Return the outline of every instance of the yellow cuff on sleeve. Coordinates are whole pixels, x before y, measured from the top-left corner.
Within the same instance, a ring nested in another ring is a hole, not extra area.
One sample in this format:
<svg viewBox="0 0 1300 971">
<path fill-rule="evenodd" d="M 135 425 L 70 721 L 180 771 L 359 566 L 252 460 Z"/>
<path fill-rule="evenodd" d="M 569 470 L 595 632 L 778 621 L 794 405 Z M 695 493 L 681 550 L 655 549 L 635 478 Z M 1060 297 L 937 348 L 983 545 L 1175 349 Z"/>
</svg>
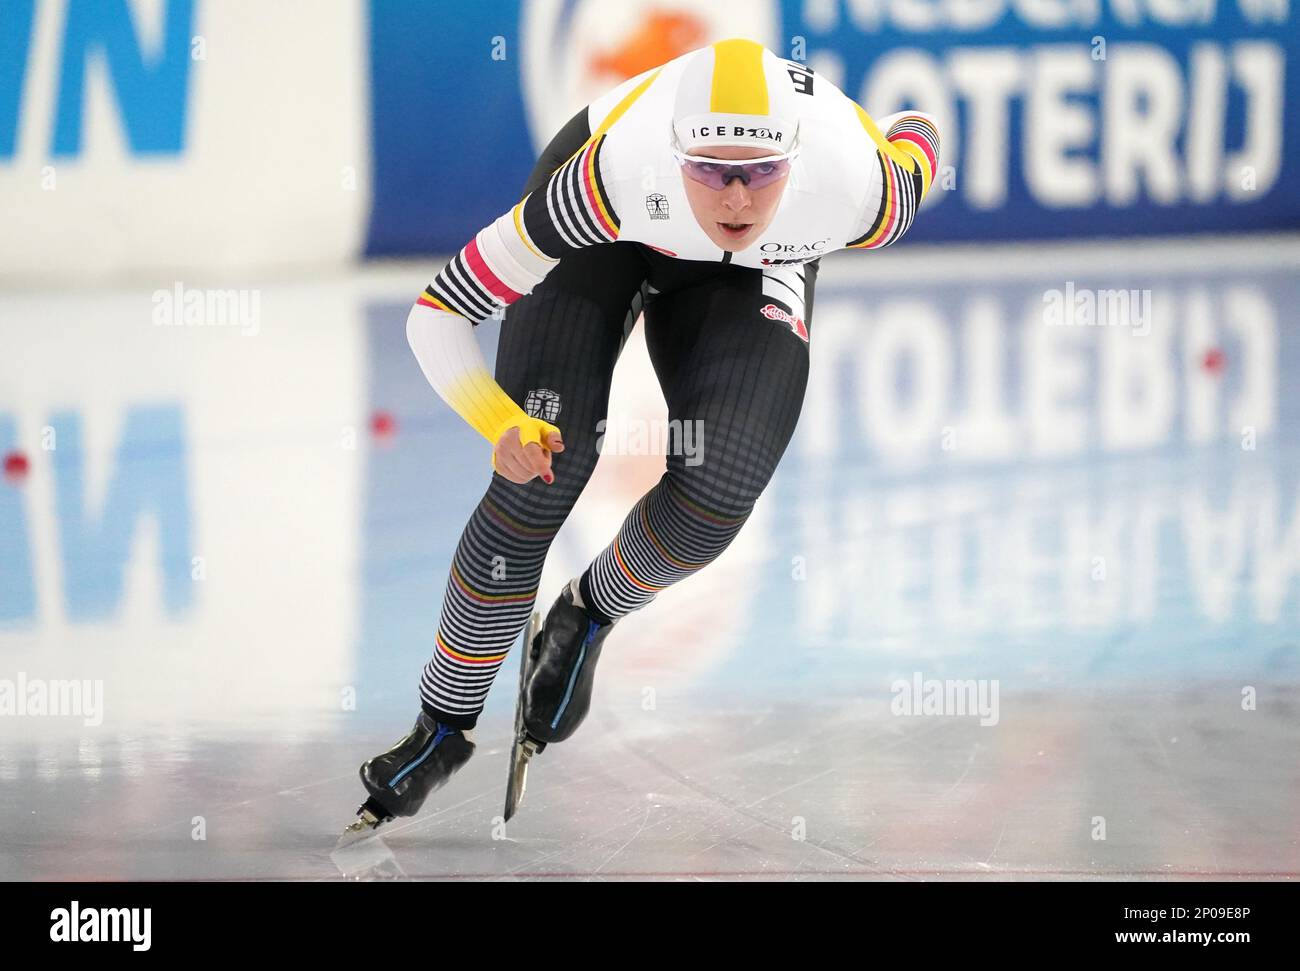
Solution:
<svg viewBox="0 0 1300 971">
<path fill-rule="evenodd" d="M 559 433 L 559 429 L 554 425 L 528 415 L 496 382 L 485 370 L 478 370 L 462 378 L 447 395 L 448 402 L 456 412 L 494 447 L 506 431 L 512 427 L 519 427 L 521 444 L 535 443 L 541 445 L 551 432 Z"/>
<path fill-rule="evenodd" d="M 519 427 L 521 445 L 537 444 L 545 450 L 544 440 L 552 433 L 559 433 L 559 428 L 549 423 L 531 416 L 520 410 L 518 418 L 513 418 L 507 421 L 500 426 L 492 442 L 494 449 L 492 456 L 492 463 L 495 471 L 495 443 L 512 427 Z"/>
</svg>

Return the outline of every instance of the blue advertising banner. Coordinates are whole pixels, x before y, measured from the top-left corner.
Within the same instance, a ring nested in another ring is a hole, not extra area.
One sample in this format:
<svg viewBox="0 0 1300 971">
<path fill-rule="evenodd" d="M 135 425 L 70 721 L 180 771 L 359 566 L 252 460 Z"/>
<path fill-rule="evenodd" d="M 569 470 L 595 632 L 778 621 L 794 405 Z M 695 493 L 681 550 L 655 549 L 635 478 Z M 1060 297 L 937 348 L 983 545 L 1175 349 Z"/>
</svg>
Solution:
<svg viewBox="0 0 1300 971">
<path fill-rule="evenodd" d="M 934 113 L 943 125 L 944 157 L 939 190 L 911 231 L 914 240 L 966 240 L 1243 231 L 1300 227 L 1300 81 L 1295 70 L 1300 38 L 1288 0 L 778 0 L 740 5 L 708 1 L 599 3 L 592 0 L 512 0 L 481 5 L 374 0 L 370 3 L 375 197 L 366 250 L 371 254 L 452 251 L 517 199 L 537 151 L 573 112 L 622 79 L 722 36 L 751 35 L 782 55 L 806 62 L 877 116 L 912 106 Z"/>
<path fill-rule="evenodd" d="M 1297 122 L 1300 86 L 1295 64 L 1300 41 L 1287 0 L 884 0 L 874 3 L 806 3 L 784 0 L 781 10 L 788 35 L 805 37 L 811 62 L 822 64 L 848 94 L 874 114 L 915 106 L 943 117 L 948 191 L 914 228 L 915 238 L 1059 237 L 1300 227 L 1300 126 Z"/>
<path fill-rule="evenodd" d="M 514 55 L 519 39 L 520 9 L 517 0 L 499 0 L 489 4 L 413 3 L 408 0 L 372 0 L 370 45 L 374 173 L 373 206 L 367 249 L 370 254 L 452 251 L 465 243 L 482 225 L 515 202 L 536 159 L 521 100 L 520 59 Z"/>
</svg>

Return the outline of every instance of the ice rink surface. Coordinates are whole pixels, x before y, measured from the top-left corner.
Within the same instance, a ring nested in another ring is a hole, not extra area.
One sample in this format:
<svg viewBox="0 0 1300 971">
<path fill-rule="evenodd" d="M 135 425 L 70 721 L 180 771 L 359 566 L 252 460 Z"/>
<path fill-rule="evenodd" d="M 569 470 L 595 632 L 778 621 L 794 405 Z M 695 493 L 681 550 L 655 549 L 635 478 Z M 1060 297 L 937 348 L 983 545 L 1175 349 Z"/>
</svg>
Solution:
<svg viewBox="0 0 1300 971">
<path fill-rule="evenodd" d="M 1282 238 L 945 249 L 916 246 L 826 259 L 811 324 L 812 378 L 797 437 L 745 530 L 721 559 L 621 624 L 605 647 L 591 716 L 577 736 L 537 759 L 520 815 L 500 824 L 517 658 L 506 661 L 478 729 L 476 758 L 413 819 L 395 822 L 381 839 L 331 853 L 363 794 L 355 770 L 409 729 L 456 538 L 489 480 L 488 449 L 427 387 L 405 343 L 405 310 L 441 261 L 283 278 L 141 280 L 104 289 L 0 292 L 0 453 L 25 456 L 0 485 L 0 879 L 1078 879 L 1300 878 L 1300 241 Z M 607 454 L 547 561 L 541 607 L 611 539 L 625 513 L 662 471 L 662 455 L 641 454 L 665 415 L 637 327 L 618 365 Z M 1088 324 L 1089 300 L 1115 305 L 1123 293 L 1124 319 Z M 186 309 L 188 294 L 228 288 L 236 302 Z M 496 326 L 480 328 L 490 356 Z"/>
</svg>

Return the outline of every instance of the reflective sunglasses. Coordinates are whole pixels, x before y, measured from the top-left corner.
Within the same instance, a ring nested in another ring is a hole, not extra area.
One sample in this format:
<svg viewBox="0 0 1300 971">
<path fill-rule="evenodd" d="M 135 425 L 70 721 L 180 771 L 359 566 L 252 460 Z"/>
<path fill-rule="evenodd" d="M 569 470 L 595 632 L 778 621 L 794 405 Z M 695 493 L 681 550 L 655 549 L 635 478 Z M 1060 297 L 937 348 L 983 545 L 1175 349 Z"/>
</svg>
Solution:
<svg viewBox="0 0 1300 971">
<path fill-rule="evenodd" d="M 673 153 L 685 176 L 712 189 L 723 190 L 733 178 L 739 178 L 747 188 L 758 190 L 780 179 L 790 171 L 792 161 L 798 154 L 798 148 L 789 153 L 744 160 L 727 160 L 690 155 L 674 148 Z"/>
</svg>

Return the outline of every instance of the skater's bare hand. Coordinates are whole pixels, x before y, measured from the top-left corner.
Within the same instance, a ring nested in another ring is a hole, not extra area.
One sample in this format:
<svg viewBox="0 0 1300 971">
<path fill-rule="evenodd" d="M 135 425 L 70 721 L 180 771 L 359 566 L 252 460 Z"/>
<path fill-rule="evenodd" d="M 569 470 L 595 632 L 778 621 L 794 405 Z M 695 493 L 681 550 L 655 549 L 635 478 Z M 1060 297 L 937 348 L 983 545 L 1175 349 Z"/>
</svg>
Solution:
<svg viewBox="0 0 1300 971">
<path fill-rule="evenodd" d="M 496 471 L 516 484 L 524 484 L 536 477 L 541 477 L 548 485 L 554 481 L 551 465 L 551 452 L 563 452 L 564 446 L 560 433 L 556 431 L 549 432 L 543 437 L 544 447 L 536 443 L 521 445 L 519 427 L 510 427 L 500 438 L 494 448 L 494 464 Z"/>
</svg>

